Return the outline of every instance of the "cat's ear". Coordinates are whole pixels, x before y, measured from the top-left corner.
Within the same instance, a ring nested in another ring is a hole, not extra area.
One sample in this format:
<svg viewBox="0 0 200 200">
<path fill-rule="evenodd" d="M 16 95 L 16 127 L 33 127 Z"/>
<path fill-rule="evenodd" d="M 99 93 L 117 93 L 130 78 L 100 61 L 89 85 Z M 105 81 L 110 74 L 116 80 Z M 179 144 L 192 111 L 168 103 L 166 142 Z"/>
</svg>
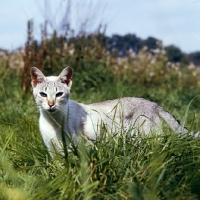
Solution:
<svg viewBox="0 0 200 200">
<path fill-rule="evenodd" d="M 32 67 L 30 71 L 30 73 L 32 81 L 31 83 L 33 87 L 36 87 L 38 83 L 42 83 L 45 79 L 45 77 L 43 73 L 37 68 L 36 67 Z"/>
<path fill-rule="evenodd" d="M 71 87 L 72 83 L 72 76 L 73 72 L 72 74 L 72 68 L 70 67 L 68 67 L 64 69 L 63 70 L 61 73 L 58 78 L 61 82 L 65 84 L 69 87 Z"/>
</svg>

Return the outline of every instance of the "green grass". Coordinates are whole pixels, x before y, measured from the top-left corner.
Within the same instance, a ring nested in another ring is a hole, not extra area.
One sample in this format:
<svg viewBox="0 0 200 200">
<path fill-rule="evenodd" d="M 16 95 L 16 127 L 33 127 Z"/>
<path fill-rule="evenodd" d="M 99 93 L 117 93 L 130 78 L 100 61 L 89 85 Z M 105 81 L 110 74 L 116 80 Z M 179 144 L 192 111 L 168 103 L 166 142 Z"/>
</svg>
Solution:
<svg viewBox="0 0 200 200">
<path fill-rule="evenodd" d="M 31 95 L 24 95 L 20 88 L 19 78 L 10 70 L 1 68 L 0 73 L 1 77 L 0 86 L 1 90 L 0 97 L 0 199 L 22 200 L 27 199 L 94 199 L 133 199 L 137 200 L 176 199 L 200 199 L 200 194 L 199 190 L 200 184 L 200 141 L 189 137 L 182 137 L 175 134 L 165 127 L 163 135 L 152 135 L 144 137 L 137 136 L 132 138 L 125 136 L 103 138 L 89 146 L 85 146 L 84 141 L 64 158 L 58 156 L 55 161 L 51 159 L 43 142 L 38 127 L 38 121 L 39 113 Z M 146 88 L 144 85 L 138 85 L 124 84 L 123 80 L 120 82 L 103 82 L 92 89 L 88 89 L 81 92 L 77 90 L 76 80 L 74 80 L 71 98 L 81 102 L 88 103 L 126 96 L 134 96 L 143 97 L 156 102 L 171 112 L 177 117 L 182 120 L 187 113 L 186 127 L 192 130 L 200 130 L 199 120 L 200 118 L 200 111 L 198 106 L 200 101 L 200 97 L 198 97 L 192 102 L 188 112 L 187 108 L 193 97 L 199 94 L 198 89 L 176 88 L 161 88 L 155 86 Z"/>
</svg>

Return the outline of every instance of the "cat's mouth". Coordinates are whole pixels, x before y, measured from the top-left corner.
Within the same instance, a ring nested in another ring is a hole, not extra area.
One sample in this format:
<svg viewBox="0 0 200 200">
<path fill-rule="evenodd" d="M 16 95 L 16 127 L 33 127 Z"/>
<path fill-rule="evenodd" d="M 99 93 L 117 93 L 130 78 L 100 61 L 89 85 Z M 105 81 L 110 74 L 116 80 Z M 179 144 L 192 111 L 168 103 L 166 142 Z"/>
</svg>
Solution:
<svg viewBox="0 0 200 200">
<path fill-rule="evenodd" d="M 49 110 L 48 108 L 48 112 L 53 113 L 54 113 L 58 110 L 54 108 L 50 108 Z"/>
</svg>

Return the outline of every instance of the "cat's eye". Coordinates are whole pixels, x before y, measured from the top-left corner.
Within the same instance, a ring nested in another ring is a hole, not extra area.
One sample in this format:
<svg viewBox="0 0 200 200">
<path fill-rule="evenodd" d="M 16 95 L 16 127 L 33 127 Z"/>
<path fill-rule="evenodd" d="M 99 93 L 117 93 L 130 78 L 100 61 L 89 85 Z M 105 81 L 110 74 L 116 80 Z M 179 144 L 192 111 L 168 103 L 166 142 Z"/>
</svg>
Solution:
<svg viewBox="0 0 200 200">
<path fill-rule="evenodd" d="M 43 97 L 47 97 L 47 94 L 43 92 L 40 92 L 40 96 Z"/>
<path fill-rule="evenodd" d="M 63 94 L 63 92 L 58 92 L 56 95 L 56 97 L 61 97 Z"/>
</svg>

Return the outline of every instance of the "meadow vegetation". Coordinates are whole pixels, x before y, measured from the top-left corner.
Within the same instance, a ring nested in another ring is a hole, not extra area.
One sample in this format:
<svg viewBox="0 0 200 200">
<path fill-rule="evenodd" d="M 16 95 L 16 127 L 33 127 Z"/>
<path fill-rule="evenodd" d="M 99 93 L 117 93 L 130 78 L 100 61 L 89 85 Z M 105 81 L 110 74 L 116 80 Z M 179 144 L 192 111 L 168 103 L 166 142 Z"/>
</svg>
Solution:
<svg viewBox="0 0 200 200">
<path fill-rule="evenodd" d="M 0 106 L 1 110 L 0 115 L 0 199 L 22 200 L 29 199 L 110 199 L 133 199 L 137 200 L 176 199 L 200 199 L 199 189 L 200 185 L 200 141 L 189 136 L 185 137 L 175 134 L 167 127 L 163 126 L 164 132 L 161 136 L 154 133 L 148 136 L 142 137 L 140 135 L 131 137 L 126 135 L 103 137 L 91 145 L 86 146 L 84 140 L 77 146 L 73 148 L 64 157 L 56 156 L 55 160 L 51 159 L 43 142 L 38 127 L 39 112 L 31 94 L 29 69 L 34 65 L 41 69 L 45 75 L 58 75 L 63 68 L 69 65 L 73 68 L 74 72 L 71 98 L 81 103 L 90 103 L 127 96 L 142 97 L 158 103 L 177 117 L 190 130 L 200 130 L 200 110 L 199 106 L 200 100 L 200 72 L 199 68 L 173 63 L 169 63 L 166 55 L 162 53 L 162 49 L 154 55 L 145 48 L 136 54 L 130 54 L 125 58 L 119 58 L 116 51 L 111 53 L 102 45 L 101 34 L 77 37 L 66 40 L 62 37 L 58 37 L 55 32 L 50 40 L 43 40 L 40 45 L 30 39 L 26 45 L 23 57 L 24 68 L 20 69 L 11 68 L 6 60 L 0 60 Z"/>
</svg>

